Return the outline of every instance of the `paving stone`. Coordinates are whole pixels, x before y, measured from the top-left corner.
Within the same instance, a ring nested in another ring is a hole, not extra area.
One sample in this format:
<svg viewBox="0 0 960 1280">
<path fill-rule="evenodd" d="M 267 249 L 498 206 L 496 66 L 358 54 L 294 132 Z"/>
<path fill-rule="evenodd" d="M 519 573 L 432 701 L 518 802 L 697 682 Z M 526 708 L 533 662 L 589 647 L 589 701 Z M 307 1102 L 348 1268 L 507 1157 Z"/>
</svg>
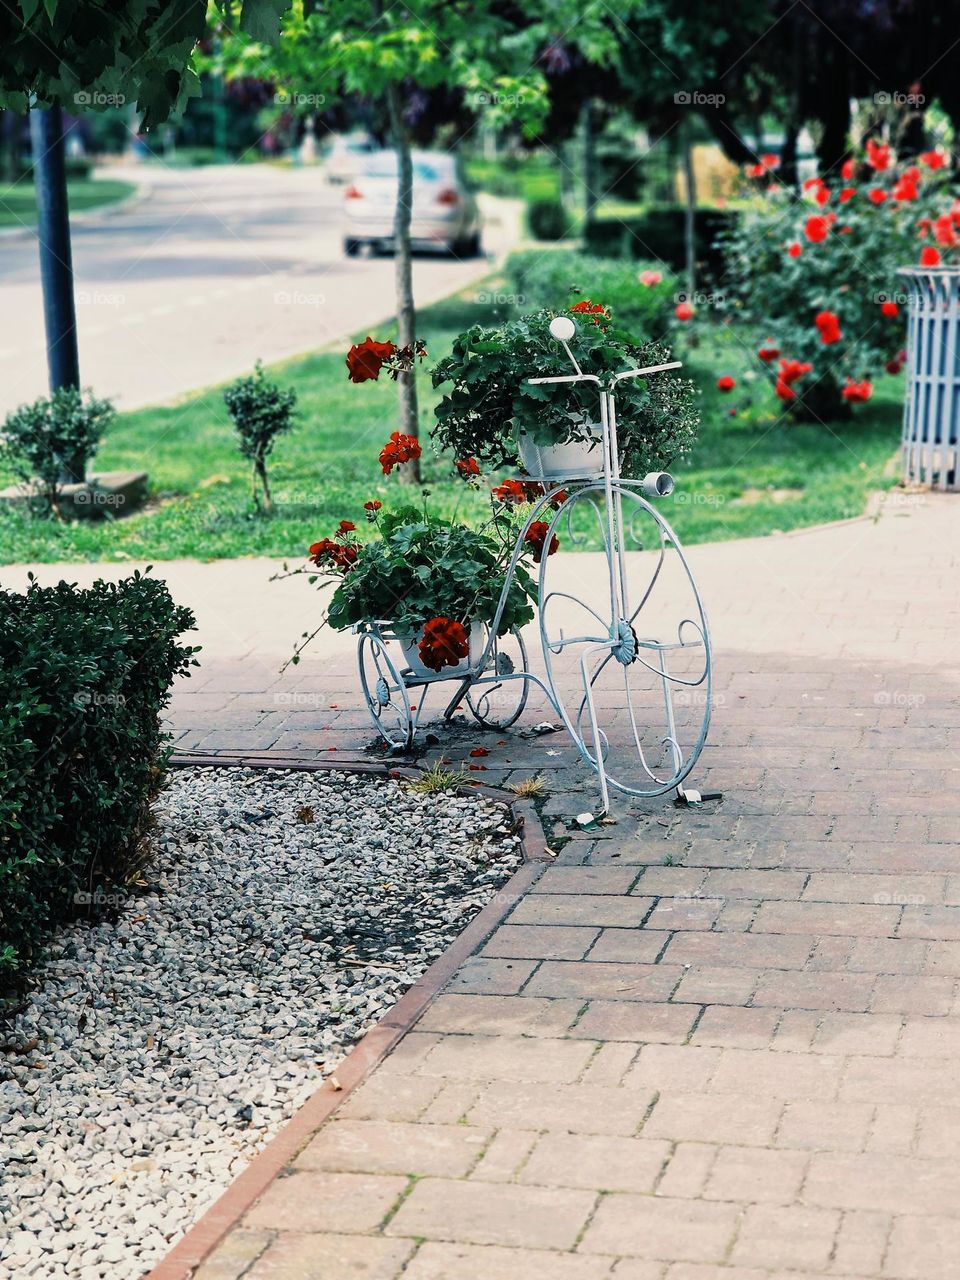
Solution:
<svg viewBox="0 0 960 1280">
<path fill-rule="evenodd" d="M 821 1152 L 813 1154 L 803 1196 L 811 1204 L 848 1209 L 880 1210 L 892 1213 L 948 1213 L 957 1209 L 957 1188 L 960 1183 L 960 1159 L 936 1161 L 902 1157 L 894 1160 L 881 1153 L 847 1154 Z"/>
<path fill-rule="evenodd" d="M 609 1087 L 581 1084 L 555 1086 L 546 1091 L 542 1086 L 515 1082 L 494 1082 L 485 1087 L 467 1114 L 467 1122 L 480 1126 L 498 1126 L 584 1133 L 630 1135 L 638 1131 L 653 1098 L 652 1090 L 640 1088 Z"/>
<path fill-rule="evenodd" d="M 739 1213 L 739 1207 L 688 1200 L 613 1194 L 603 1198 L 579 1245 L 580 1252 L 625 1255 L 655 1259 L 718 1262 L 723 1258 L 734 1234 Z"/>
<path fill-rule="evenodd" d="M 957 1272 L 957 1259 L 960 1255 L 960 1220 L 955 1213 L 951 1215 L 926 1214 L 922 1216 L 903 1215 L 896 1218 L 892 1225 L 883 1274 L 901 1280 L 955 1280 Z"/>
<path fill-rule="evenodd" d="M 660 1003 L 641 1003 L 628 1000 L 616 1001 L 595 1000 L 590 1002 L 585 1011 L 569 1033 L 572 1037 L 584 1037 L 598 1041 L 615 1041 L 622 1040 L 639 1042 L 680 1043 L 685 1041 L 700 1012 L 697 1007 Z"/>
<path fill-rule="evenodd" d="M 494 1137 L 469 1176 L 484 1181 L 511 1181 L 538 1141 L 539 1134 L 531 1130 L 519 1130 L 501 1129 Z"/>
<path fill-rule="evenodd" d="M 741 1143 L 761 1146 L 769 1144 L 776 1130 L 783 1104 L 778 1100 L 750 1095 L 726 1098 L 720 1106 L 715 1095 L 704 1093 L 680 1093 L 662 1092 L 643 1128 L 644 1136 L 680 1140 L 698 1140 L 711 1143 Z"/>
<path fill-rule="evenodd" d="M 837 1211 L 801 1206 L 750 1205 L 746 1209 L 730 1257 L 733 1263 L 772 1269 L 781 1267 L 803 1271 L 822 1271 L 828 1266 L 841 1217 Z"/>
<path fill-rule="evenodd" d="M 451 992 L 482 994 L 511 994 L 519 992 L 538 965 L 536 960 L 516 959 L 495 959 L 475 955 L 465 963 L 451 980 L 447 988 Z"/>
<path fill-rule="evenodd" d="M 563 962 L 543 961 L 525 988 L 525 994 L 535 996 L 595 998 L 599 999 L 653 1001 L 668 1000 L 683 973 L 678 966 L 666 964 L 651 965 L 605 962 Z"/>
<path fill-rule="evenodd" d="M 361 1277 L 365 1280 L 395 1280 L 413 1249 L 412 1242 L 368 1236 L 328 1234 L 306 1234 L 288 1229 L 280 1234 L 251 1270 L 244 1273 L 244 1280 L 326 1280 L 330 1277 Z"/>
<path fill-rule="evenodd" d="M 832 1262 L 834 1269 L 841 1272 L 872 1274 L 880 1274 L 886 1250 L 891 1224 L 891 1215 L 877 1212 L 845 1212 L 842 1217 Z"/>
<path fill-rule="evenodd" d="M 874 1117 L 874 1108 L 868 1103 L 837 1103 L 817 1101 L 792 1101 L 785 1104 L 775 1140 L 778 1146 L 813 1150 L 860 1151 L 864 1148 Z"/>
<path fill-rule="evenodd" d="M 672 1149 L 669 1142 L 636 1138 L 573 1134 L 547 1134 L 541 1138 L 519 1175 L 519 1182 L 553 1186 L 641 1192 L 652 1191 Z"/>
<path fill-rule="evenodd" d="M 756 971 L 744 968 L 696 965 L 687 970 L 672 998 L 676 1001 L 701 1004 L 746 1005 L 749 1001 L 759 976 Z"/>
<path fill-rule="evenodd" d="M 802 1152 L 791 1150 L 766 1150 L 754 1147 L 724 1146 L 718 1153 L 711 1170 L 704 1194 L 707 1199 L 739 1201 L 753 1203 L 789 1204 L 795 1199 L 802 1183 L 807 1164 L 807 1156 Z"/>
<path fill-rule="evenodd" d="M 639 1050 L 637 1044 L 630 1042 L 613 1042 L 601 1044 L 579 1079 L 582 1084 L 617 1085 L 621 1083 L 626 1073 L 638 1055 Z"/>
<path fill-rule="evenodd" d="M 632 929 L 604 928 L 589 952 L 588 958 L 592 961 L 616 961 L 634 963 L 655 963 L 669 940 L 669 932 L 651 930 L 645 927 Z"/>
<path fill-rule="evenodd" d="M 338 1111 L 338 1116 L 365 1119 L 413 1120 L 423 1113 L 436 1096 L 440 1088 L 440 1082 L 423 1078 L 410 1077 L 400 1080 L 374 1074 L 345 1099 Z"/>
<path fill-rule="evenodd" d="M 314 1137 L 293 1163 L 296 1168 L 335 1171 L 463 1177 L 477 1161 L 490 1137 L 489 1131 L 458 1125 L 420 1124 L 343 1119 L 336 1118 Z"/>
<path fill-rule="evenodd" d="M 901 908 L 892 906 L 804 902 L 763 902 L 753 925 L 753 933 L 798 934 L 837 934 L 864 937 L 889 937 L 895 933 L 901 914 Z"/>
<path fill-rule="evenodd" d="M 451 1035 L 443 1038 L 426 1057 L 418 1069 L 422 1074 L 464 1080 L 509 1080 L 560 1083 L 573 1081 L 585 1067 L 594 1052 L 592 1045 L 571 1040 L 501 1036 Z"/>
<path fill-rule="evenodd" d="M 811 936 L 782 936 L 751 934 L 688 932 L 675 935 L 668 945 L 663 958 L 666 963 L 686 965 L 714 965 L 763 970 L 769 967 L 777 969 L 803 969 L 814 947 L 816 939 Z"/>
<path fill-rule="evenodd" d="M 839 1054 L 890 1055 L 897 1049 L 901 1033 L 902 1020 L 899 1016 L 891 1015 L 847 1013 L 829 1013 L 821 1019 L 812 1047 L 815 1051 Z"/>
<path fill-rule="evenodd" d="M 646 927 L 656 930 L 668 931 L 683 930 L 710 930 L 717 919 L 724 905 L 724 899 L 718 898 L 687 897 L 689 898 L 660 898 L 646 922 Z"/>
<path fill-rule="evenodd" d="M 953 1011 L 957 992 L 957 980 L 949 977 L 881 974 L 877 977 L 870 1003 L 871 1010 L 878 1013 L 891 1013 L 929 1015 L 933 1016 L 947 1014 Z"/>
<path fill-rule="evenodd" d="M 655 902 L 649 898 L 594 894 L 575 895 L 557 894 L 528 895 L 523 898 L 509 917 L 509 924 L 570 925 L 628 928 L 637 928 L 642 924 Z"/>
<path fill-rule="evenodd" d="M 302 1171 L 275 1180 L 247 1214 L 244 1223 L 247 1227 L 261 1227 L 284 1231 L 365 1233 L 375 1229 L 407 1188 L 408 1180 L 403 1177 L 370 1176 L 361 1174 Z"/>
<path fill-rule="evenodd" d="M 533 895 L 549 893 L 570 894 L 607 894 L 620 895 L 628 893 L 638 874 L 632 867 L 619 868 L 611 867 L 577 867 L 555 866 L 547 869 L 534 886 Z"/>
<path fill-rule="evenodd" d="M 483 956 L 506 957 L 529 957 L 574 960 L 582 959 L 599 935 L 599 929 L 571 926 L 504 925 L 497 930 L 483 949 Z"/>
<path fill-rule="evenodd" d="M 675 1150 L 656 1187 L 656 1193 L 661 1196 L 688 1199 L 702 1199 L 704 1187 L 720 1148 L 703 1142 L 681 1142 L 676 1144 Z"/>
<path fill-rule="evenodd" d="M 722 1050 L 713 1047 L 656 1045 L 650 1044 L 642 1047 L 638 1057 L 623 1079 L 624 1087 L 659 1091 L 666 1089 L 694 1093 L 704 1090 L 719 1066 Z"/>
<path fill-rule="evenodd" d="M 561 1035 L 575 1019 L 582 1005 L 582 1001 L 479 994 L 451 994 L 439 995 L 429 1006 L 417 1024 L 418 1029 L 439 1032 L 472 1032 L 478 1034 Z"/>
<path fill-rule="evenodd" d="M 195 1280 L 238 1280 L 267 1247 L 273 1238 L 272 1233 L 264 1231 L 251 1231 L 239 1229 L 230 1233 L 195 1273 Z"/>
<path fill-rule="evenodd" d="M 532 1186 L 425 1179 L 418 1182 L 385 1228 L 386 1234 L 473 1244 L 496 1244 L 535 1249 L 571 1249 L 596 1202 L 596 1192 Z"/>
<path fill-rule="evenodd" d="M 742 1048 L 766 1048 L 770 1043 L 779 1019 L 779 1011 L 767 1009 L 713 1006 L 706 1009 L 692 1036 L 692 1043 L 699 1045 Z"/>
<path fill-rule="evenodd" d="M 518 1249 L 495 1246 L 452 1244 L 429 1241 L 422 1244 L 413 1260 L 404 1271 L 404 1280 L 608 1280 L 610 1274 L 610 1260 L 583 1257 L 565 1253 L 540 1251 L 528 1248 Z"/>
<path fill-rule="evenodd" d="M 759 1092 L 785 1099 L 814 1099 L 831 1100 L 837 1093 L 843 1072 L 843 1059 L 825 1055 L 815 1056 L 732 1048 L 720 1050 L 721 1058 L 710 1081 L 709 1091 L 719 1093 Z"/>
</svg>

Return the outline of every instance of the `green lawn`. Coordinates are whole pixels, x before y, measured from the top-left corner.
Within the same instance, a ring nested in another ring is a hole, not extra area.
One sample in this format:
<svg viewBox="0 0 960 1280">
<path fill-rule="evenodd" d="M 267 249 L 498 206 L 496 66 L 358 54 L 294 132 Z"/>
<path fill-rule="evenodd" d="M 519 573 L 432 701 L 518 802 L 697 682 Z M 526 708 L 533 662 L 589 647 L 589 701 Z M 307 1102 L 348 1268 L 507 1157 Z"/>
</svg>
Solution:
<svg viewBox="0 0 960 1280">
<path fill-rule="evenodd" d="M 135 189 L 132 184 L 111 180 L 95 180 L 87 178 L 77 178 L 68 180 L 68 200 L 71 214 L 96 208 L 116 202 L 130 195 Z M 27 225 L 32 226 L 36 220 L 36 203 L 32 180 L 28 177 L 11 186 L 0 187 L 0 227 Z"/>
<path fill-rule="evenodd" d="M 176 406 L 123 414 L 103 444 L 96 466 L 102 470 L 137 468 L 149 470 L 154 499 L 147 510 L 117 522 L 59 524 L 10 511 L 0 512 L 0 542 L 4 560 L 161 560 L 179 557 L 300 556 L 309 543 L 328 533 L 342 517 L 362 523 L 362 503 L 372 497 L 393 501 L 402 495 L 395 480 L 382 477 L 376 455 L 395 424 L 395 388 L 389 380 L 355 386 L 346 379 L 344 349 L 276 365 L 273 374 L 299 392 L 301 421 L 278 445 L 270 469 L 278 512 L 270 519 L 255 516 L 249 494 L 249 479 L 218 389 L 196 394 Z M 686 366 L 703 391 L 701 436 L 692 456 L 674 467 L 678 491 L 661 507 L 685 541 L 710 541 L 771 533 L 863 513 L 869 492 L 892 484 L 889 464 L 899 442 L 901 379 L 885 379 L 871 403 L 849 422 L 829 427 L 791 424 L 779 417 L 779 404 L 761 374 L 742 371 L 750 362 L 739 343 L 722 334 L 696 350 Z M 486 504 L 426 448 L 423 469 L 434 509 L 482 520 Z M 422 321 L 432 359 L 444 353 L 456 331 L 493 316 L 493 310 L 454 298 L 424 310 Z M 422 434 L 429 432 L 433 394 L 427 377 L 421 378 Z M 739 378 L 737 391 L 722 397 L 713 386 L 719 373 L 732 373 Z"/>
</svg>

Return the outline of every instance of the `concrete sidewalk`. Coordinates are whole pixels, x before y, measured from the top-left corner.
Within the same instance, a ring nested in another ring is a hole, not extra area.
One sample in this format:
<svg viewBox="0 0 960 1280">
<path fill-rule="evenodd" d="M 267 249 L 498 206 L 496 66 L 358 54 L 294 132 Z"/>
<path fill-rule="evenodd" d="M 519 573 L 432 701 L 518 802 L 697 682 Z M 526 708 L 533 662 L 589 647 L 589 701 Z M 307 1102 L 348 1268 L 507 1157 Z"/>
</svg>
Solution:
<svg viewBox="0 0 960 1280">
<path fill-rule="evenodd" d="M 311 1138 L 197 1273 L 197 1280 L 764 1280 L 950 1280 L 960 1276 L 960 760 L 959 756 L 960 506 L 954 498 L 891 497 L 878 518 L 788 537 L 694 548 L 691 555 L 713 623 L 718 677 L 715 728 L 691 785 L 725 792 L 722 803 L 684 811 L 665 801 L 618 804 L 615 825 L 580 833 L 568 822 L 592 787 L 564 738 L 505 735 L 486 760 L 485 782 L 545 772 L 552 780 L 545 818 L 562 854 L 463 966 L 394 1051 Z M 282 583 L 270 609 L 240 581 L 265 565 L 169 567 L 174 594 L 203 608 L 206 637 L 234 635 L 234 649 L 206 660 L 197 681 L 178 692 L 174 712 L 179 747 L 359 754 L 370 735 L 359 712 L 350 638 L 327 638 L 317 657 L 277 678 L 276 659 L 310 619 L 287 631 L 304 583 Z M 466 740 L 448 755 L 469 759 Z"/>
</svg>

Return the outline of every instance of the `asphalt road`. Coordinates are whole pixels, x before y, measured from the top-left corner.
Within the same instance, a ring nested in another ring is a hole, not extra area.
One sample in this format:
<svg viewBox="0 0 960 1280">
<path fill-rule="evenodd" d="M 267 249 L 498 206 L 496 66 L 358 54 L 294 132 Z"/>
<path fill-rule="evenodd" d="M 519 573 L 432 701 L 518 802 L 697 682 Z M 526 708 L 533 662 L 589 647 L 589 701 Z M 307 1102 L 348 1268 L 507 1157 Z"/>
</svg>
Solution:
<svg viewBox="0 0 960 1280">
<path fill-rule="evenodd" d="M 389 333 L 393 293 L 393 258 L 344 259 L 340 221 L 341 189 L 329 186 L 318 169 L 281 169 L 259 164 L 182 170 L 157 168 L 110 170 L 110 174 L 147 185 L 142 197 L 129 207 L 74 225 L 73 244 L 82 383 L 126 409 L 163 401 L 248 371 L 258 357 L 268 362 L 319 348 L 362 327 Z M 0 415 L 47 392 L 43 315 L 36 240 L 32 234 L 0 240 Z M 484 258 L 460 262 L 444 256 L 423 256 L 415 262 L 415 290 L 420 306 L 483 276 L 490 266 Z M 485 201 L 488 219 L 484 237 L 486 254 L 500 254 L 515 237 L 514 207 Z"/>
</svg>

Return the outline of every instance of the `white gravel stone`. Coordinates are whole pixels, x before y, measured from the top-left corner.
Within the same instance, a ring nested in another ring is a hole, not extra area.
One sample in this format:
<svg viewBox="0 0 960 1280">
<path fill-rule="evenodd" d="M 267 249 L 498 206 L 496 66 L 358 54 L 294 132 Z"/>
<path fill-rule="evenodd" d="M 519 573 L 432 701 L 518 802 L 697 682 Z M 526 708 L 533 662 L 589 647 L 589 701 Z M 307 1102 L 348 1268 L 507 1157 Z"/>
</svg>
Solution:
<svg viewBox="0 0 960 1280">
<path fill-rule="evenodd" d="M 145 1275 L 334 1068 L 354 1042 L 399 998 L 520 864 L 520 845 L 501 808 L 478 796 L 416 795 L 379 776 L 235 769 L 175 770 L 157 802 L 152 854 L 131 892 L 108 921 L 74 924 L 58 933 L 7 1038 L 14 1047 L 36 1046 L 0 1057 L 0 1273 L 56 1280 L 66 1276 L 134 1280 Z"/>
</svg>

